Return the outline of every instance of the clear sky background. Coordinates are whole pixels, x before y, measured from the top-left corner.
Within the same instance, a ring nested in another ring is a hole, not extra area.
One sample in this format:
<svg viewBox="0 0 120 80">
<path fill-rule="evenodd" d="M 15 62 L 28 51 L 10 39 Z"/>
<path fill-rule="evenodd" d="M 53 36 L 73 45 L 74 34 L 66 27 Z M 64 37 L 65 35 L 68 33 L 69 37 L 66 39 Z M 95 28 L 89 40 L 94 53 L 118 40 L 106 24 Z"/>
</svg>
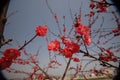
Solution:
<svg viewBox="0 0 120 80">
<path fill-rule="evenodd" d="M 19 46 L 18 45 L 18 44 L 23 45 L 25 41 L 27 41 L 35 35 L 35 28 L 39 25 L 47 25 L 49 29 L 53 32 L 58 33 L 58 29 L 55 21 L 53 16 L 47 6 L 45 0 L 11 0 L 8 11 L 8 20 L 6 25 L 5 27 L 4 34 L 6 39 L 12 38 L 13 40 L 13 42 L 9 45 L 1 47 L 3 52 L 6 48 L 15 47 Z M 88 18 L 84 17 L 85 14 L 89 13 L 89 5 L 88 5 L 90 0 L 48 0 L 48 2 L 53 12 L 57 14 L 61 28 L 64 23 L 63 16 L 66 16 L 65 23 L 66 26 L 69 31 L 71 27 L 73 22 L 73 21 L 71 17 L 70 10 L 71 9 L 72 15 L 74 18 L 76 13 L 79 13 L 80 7 L 82 2 L 81 12 L 82 10 L 82 23 L 86 25 L 88 25 Z M 38 37 L 27 46 L 26 47 L 27 52 L 30 54 L 35 54 L 40 47 L 40 54 L 37 58 L 40 62 L 40 66 L 42 66 L 42 67 L 47 64 L 48 60 L 48 51 L 46 50 L 47 46 L 47 44 L 45 40 L 46 37 L 40 38 L 42 37 Z M 109 20 L 112 19 L 111 15 L 103 14 L 99 17 L 105 16 L 103 17 L 107 20 L 104 21 L 105 24 L 103 25 L 107 28 L 108 27 L 112 28 L 110 27 L 116 26 L 115 22 L 109 23 Z M 53 71 L 51 70 L 50 72 L 54 74 L 60 74 L 64 71 L 65 65 L 64 65 L 65 63 L 62 57 L 57 57 L 58 61 L 63 65 L 62 67 Z M 100 27 L 101 22 L 102 18 L 100 18 L 96 23 L 94 26 L 96 26 Z M 50 41 L 51 40 L 56 37 L 53 37 L 50 33 L 46 35 L 48 36 Z M 22 67 L 21 70 L 25 70 L 26 69 L 30 70 L 32 68 L 28 69 L 27 67 Z M 9 77 L 13 77 L 13 75 L 9 75 L 5 72 L 3 73 Z M 16 66 L 12 65 L 12 67 L 16 67 L 20 68 L 20 66 Z M 90 67 L 94 66 L 96 64 L 92 64 L 89 68 L 90 70 Z M 72 65 L 77 65 L 73 63 L 72 63 Z M 12 15 L 11 14 L 11 13 L 15 13 Z M 105 45 L 103 46 L 107 46 L 109 45 Z M 111 7 L 110 11 L 112 9 Z M 9 15 L 10 15 L 11 15 L 10 18 Z M 82 56 L 79 57 L 82 58 Z M 117 39 L 116 41 L 118 41 Z"/>
</svg>

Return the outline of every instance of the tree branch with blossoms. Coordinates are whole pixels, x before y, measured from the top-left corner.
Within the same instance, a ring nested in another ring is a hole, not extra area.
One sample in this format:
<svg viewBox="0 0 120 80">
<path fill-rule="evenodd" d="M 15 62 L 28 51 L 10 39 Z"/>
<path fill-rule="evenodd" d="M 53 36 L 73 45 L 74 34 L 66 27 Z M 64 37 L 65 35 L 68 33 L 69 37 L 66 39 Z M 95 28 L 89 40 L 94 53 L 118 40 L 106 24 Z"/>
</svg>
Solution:
<svg viewBox="0 0 120 80">
<path fill-rule="evenodd" d="M 70 67 L 70 65 L 72 61 L 75 62 L 80 63 L 81 59 L 80 58 L 81 56 L 89 58 L 94 60 L 89 62 L 97 61 L 103 65 L 101 66 L 112 67 L 116 69 L 119 69 L 119 67 L 114 65 L 108 62 L 115 62 L 117 63 L 119 59 L 120 58 L 115 55 L 115 52 L 109 48 L 104 48 L 99 41 L 103 39 L 103 41 L 102 41 L 104 45 L 111 41 L 113 39 L 117 37 L 118 38 L 120 33 L 119 32 L 120 29 L 119 20 L 115 12 L 108 12 L 108 7 L 111 6 L 110 3 L 106 2 L 106 0 L 100 0 L 100 2 L 98 2 L 91 0 L 91 2 L 89 6 L 91 12 L 84 16 L 85 18 L 87 15 L 88 21 L 88 25 L 82 23 L 82 16 L 81 12 L 75 15 L 75 19 L 74 19 L 71 27 L 69 31 L 66 31 L 67 30 L 67 26 L 65 25 L 65 21 L 62 27 L 60 25 L 58 15 L 54 13 L 49 4 L 48 5 L 48 0 L 46 0 L 46 4 L 55 21 L 56 25 L 57 23 L 57 28 L 59 33 L 57 34 L 53 32 L 45 25 L 41 25 L 36 27 L 35 31 L 35 35 L 29 40 L 27 42 L 26 40 L 24 44 L 17 49 L 15 48 L 9 48 L 4 51 L 3 50 L 3 55 L 0 59 L 0 70 L 4 70 L 7 69 L 9 73 L 9 68 L 13 63 L 17 63 L 21 65 L 29 65 L 32 67 L 33 71 L 33 72 L 29 74 L 23 71 L 19 71 L 20 73 L 24 73 L 29 75 L 32 80 L 35 74 L 38 78 L 39 80 L 39 74 L 40 76 L 40 80 L 47 79 L 53 80 L 53 77 L 48 74 L 48 69 L 55 69 L 57 64 L 57 66 L 61 66 L 63 64 L 60 64 L 57 60 L 56 56 L 62 56 L 66 61 L 66 66 L 62 76 L 62 80 L 65 80 L 66 75 L 70 68 L 75 70 L 76 71 L 74 75 L 74 77 L 80 72 L 82 72 L 83 73 L 85 68 L 86 68 L 87 64 L 84 66 L 83 70 L 83 72 L 81 67 L 83 67 L 82 65 L 78 66 L 78 65 L 74 68 L 75 67 Z M 36 56 L 39 54 L 27 56 L 29 55 L 27 53 L 26 55 L 25 47 L 29 44 L 37 37 L 43 37 L 47 35 L 48 31 L 50 33 L 58 39 L 54 39 L 49 42 L 48 43 L 48 38 L 46 38 L 47 44 L 47 48 L 49 57 L 49 61 L 47 67 L 43 68 L 38 64 L 38 59 L 37 61 Z M 104 31 L 102 31 L 104 25 L 103 24 L 105 20 L 102 16 L 102 21 L 99 28 L 96 28 L 96 31 L 93 30 L 93 27 L 94 25 L 100 17 L 100 13 L 101 15 L 103 13 L 111 13 L 114 17 L 114 19 L 118 27 L 114 29 L 110 29 L 108 32 L 107 30 L 104 34 Z M 26 56 L 30 58 L 25 59 L 21 59 L 20 57 L 21 55 L 21 51 L 23 51 Z M 94 48 L 99 50 L 94 53 L 96 53 L 98 57 L 95 57 L 92 52 L 91 48 Z M 15 70 L 11 68 L 11 72 L 13 71 L 15 74 Z M 87 80 L 86 76 L 83 74 L 84 78 Z M 97 40 L 95 43 L 92 39 Z M 63 18 L 65 20 L 65 17 L 64 15 Z M 50 55 L 53 54 L 53 57 Z M 67 33 L 68 32 L 68 35 L 66 35 Z M 39 72 L 40 70 L 40 73 L 36 73 Z M 18 72 L 17 69 L 16 72 Z M 112 38 L 111 36 L 112 34 Z"/>
</svg>

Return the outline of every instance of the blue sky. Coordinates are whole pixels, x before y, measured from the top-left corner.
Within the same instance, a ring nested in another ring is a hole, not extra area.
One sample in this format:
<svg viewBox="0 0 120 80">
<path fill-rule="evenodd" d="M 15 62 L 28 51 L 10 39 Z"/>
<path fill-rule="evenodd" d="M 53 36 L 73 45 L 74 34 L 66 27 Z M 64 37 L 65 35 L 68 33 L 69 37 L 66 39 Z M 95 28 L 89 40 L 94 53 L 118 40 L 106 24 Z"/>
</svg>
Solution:
<svg viewBox="0 0 120 80">
<path fill-rule="evenodd" d="M 6 39 L 12 38 L 13 40 L 13 42 L 9 45 L 2 47 L 2 50 L 5 50 L 6 48 L 13 47 L 17 47 L 18 44 L 23 45 L 25 41 L 27 41 L 35 35 L 35 28 L 39 25 L 47 25 L 49 29 L 56 33 L 58 33 L 58 30 L 57 25 L 52 14 L 51 15 L 50 11 L 47 6 L 45 0 L 11 0 L 8 11 L 8 16 L 13 12 L 16 13 L 9 17 L 6 25 L 5 28 L 4 34 Z M 64 16 L 66 16 L 65 25 L 66 25 L 68 30 L 70 29 L 72 25 L 72 21 L 70 13 L 70 9 L 71 9 L 72 15 L 74 18 L 76 13 L 79 13 L 80 7 L 82 1 L 82 8 L 81 6 L 82 16 L 82 23 L 86 25 L 88 25 L 88 19 L 85 17 L 83 16 L 89 12 L 89 5 L 88 5 L 90 0 L 48 0 L 48 2 L 53 12 L 58 15 L 60 26 L 62 26 L 64 22 L 65 21 L 61 18 Z M 48 44 L 46 44 L 45 37 L 41 38 L 42 37 L 38 37 L 27 46 L 26 47 L 27 52 L 31 54 L 32 54 L 36 53 L 39 48 L 41 47 L 40 51 L 40 55 L 38 58 L 40 62 L 40 66 L 42 66 L 42 67 L 47 64 L 48 58 L 48 51 L 46 50 L 47 46 L 44 46 Z M 110 17 L 112 15 L 103 14 L 99 17 L 105 16 L 104 17 L 106 20 L 103 22 L 107 24 L 104 24 L 105 27 L 115 26 L 117 25 L 113 22 L 114 23 L 109 23 Z M 64 64 L 60 69 L 55 71 L 50 71 L 52 72 L 56 74 L 57 74 L 61 73 L 64 69 L 64 65 L 65 66 Z M 103 18 L 101 18 L 93 25 L 100 27 L 101 19 Z M 60 63 L 65 64 L 65 62 L 64 61 L 62 57 L 58 57 L 58 61 L 60 61 Z M 50 39 L 56 38 L 50 34 L 46 35 L 50 37 Z M 5 73 L 8 77 L 7 73 L 5 71 L 4 75 Z M 72 63 L 72 65 L 77 65 L 73 63 Z M 23 70 L 27 68 L 24 67 Z M 89 68 L 91 67 L 93 66 L 89 66 Z M 13 76 L 8 76 L 10 77 L 12 77 Z M 81 55 L 80 58 L 82 57 Z M 96 64 L 91 64 L 94 65 Z M 15 67 L 17 66 L 12 66 Z M 105 44 L 104 46 L 106 46 Z M 17 67 L 19 67 L 18 65 Z M 84 62 L 83 63 L 84 65 Z"/>
</svg>

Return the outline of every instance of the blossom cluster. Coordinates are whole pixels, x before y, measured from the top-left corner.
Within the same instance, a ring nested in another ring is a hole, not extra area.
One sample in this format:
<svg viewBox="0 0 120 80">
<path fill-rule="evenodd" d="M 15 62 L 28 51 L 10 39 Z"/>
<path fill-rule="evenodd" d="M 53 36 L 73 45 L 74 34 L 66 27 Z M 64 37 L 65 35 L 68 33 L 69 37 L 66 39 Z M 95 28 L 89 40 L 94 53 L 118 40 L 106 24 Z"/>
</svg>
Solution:
<svg viewBox="0 0 120 80">
<path fill-rule="evenodd" d="M 81 36 L 83 36 L 84 42 L 86 45 L 90 45 L 91 44 L 91 40 L 90 31 L 89 27 L 82 24 L 79 16 L 78 17 L 75 23 L 74 24 L 76 34 L 77 33 Z"/>
<path fill-rule="evenodd" d="M 42 25 L 35 28 L 37 29 L 35 31 L 37 36 L 39 36 L 44 37 L 47 33 L 48 31 L 48 27 L 47 29 L 46 25 Z"/>
<path fill-rule="evenodd" d="M 105 2 L 107 1 L 103 0 L 99 0 L 101 1 L 94 3 L 96 2 L 91 2 L 90 6 L 88 6 L 92 9 L 97 9 L 97 12 L 107 12 L 108 10 L 108 8 L 107 8 L 109 4 Z"/>
<path fill-rule="evenodd" d="M 61 53 L 67 58 L 73 57 L 72 56 L 72 55 L 78 52 L 79 52 L 80 47 L 76 42 L 67 40 L 70 41 L 68 43 L 64 43 L 65 47 L 60 50 Z M 64 41 L 63 40 L 63 42 L 64 42 Z"/>
<path fill-rule="evenodd" d="M 12 64 L 13 60 L 18 59 L 16 58 L 20 56 L 20 51 L 18 49 L 10 48 L 8 49 L 6 49 L 3 53 L 3 57 L 0 58 L 0 70 L 6 69 L 7 68 Z"/>
<path fill-rule="evenodd" d="M 15 63 L 17 60 L 17 63 L 22 64 L 29 64 L 29 60 L 25 62 L 22 61 L 22 59 L 17 59 L 20 55 L 21 54 L 19 50 L 20 49 L 11 48 L 7 49 L 3 52 L 3 57 L 0 58 L 0 70 L 6 69 L 6 68 L 10 67 L 14 60 Z M 35 31 L 37 36 L 39 36 L 43 37 L 47 34 L 48 30 L 48 28 L 44 25 L 36 27 Z M 32 56 L 31 59 L 33 62 L 36 62 L 33 58 Z M 16 61 L 15 62 L 15 60 L 16 60 Z"/>
<path fill-rule="evenodd" d="M 57 50 L 60 54 L 61 55 L 62 55 L 66 58 L 70 58 L 75 62 L 80 62 L 80 59 L 75 57 L 74 58 L 72 57 L 74 53 L 75 54 L 78 53 L 80 48 L 80 44 L 79 46 L 78 43 L 77 43 L 73 41 L 72 41 L 64 36 L 63 36 L 59 39 L 61 39 L 61 43 L 59 40 L 52 40 L 48 45 L 48 50 L 50 51 L 57 52 Z"/>
<path fill-rule="evenodd" d="M 109 11 L 108 10 L 109 2 L 108 4 L 105 0 L 101 0 L 97 2 L 96 0 L 96 2 L 92 1 L 91 2 L 89 6 L 89 7 L 91 10 L 89 14 L 87 14 L 87 16 L 92 17 L 94 16 L 96 12 L 100 12 L 101 13 Z"/>
<path fill-rule="evenodd" d="M 109 49 L 107 49 L 101 48 L 101 51 L 105 54 L 100 54 L 100 58 L 99 56 L 100 60 L 106 61 L 107 62 L 112 61 L 116 62 L 117 61 L 117 57 L 115 57 L 114 53 Z"/>
<path fill-rule="evenodd" d="M 48 50 L 51 51 L 55 51 L 53 52 L 59 51 L 61 55 L 65 56 L 66 58 L 70 58 L 75 62 L 80 62 L 80 59 L 75 57 L 74 58 L 72 57 L 73 55 L 74 54 L 79 52 L 80 46 L 77 42 L 73 41 L 72 41 L 64 36 L 63 36 L 59 39 L 61 39 L 61 42 L 57 40 L 55 40 L 51 41 L 48 45 Z M 24 62 L 21 60 L 17 60 L 17 56 L 18 57 L 20 56 L 20 52 L 19 49 L 11 48 L 7 49 L 6 49 L 3 54 L 4 55 L 1 59 L 0 57 L 0 65 L 1 63 L 0 68 L 2 70 L 8 68 L 12 63 L 14 59 L 14 61 L 16 60 L 19 62 L 17 63 L 24 64 L 29 63 L 29 61 L 25 62 Z M 75 32 L 77 33 L 82 36 L 83 36 L 84 42 L 86 45 L 90 45 L 91 43 L 90 31 L 88 27 L 84 25 L 82 25 L 80 19 L 78 18 L 76 22 L 75 24 L 74 22 Z M 35 32 L 37 37 L 38 36 L 42 37 L 46 36 L 46 35 L 48 31 L 48 29 L 46 25 L 39 25 L 41 26 L 36 27 Z M 65 30 L 66 28 L 64 28 L 64 32 L 66 32 L 66 30 Z M 63 47 L 60 46 L 63 45 Z"/>
</svg>

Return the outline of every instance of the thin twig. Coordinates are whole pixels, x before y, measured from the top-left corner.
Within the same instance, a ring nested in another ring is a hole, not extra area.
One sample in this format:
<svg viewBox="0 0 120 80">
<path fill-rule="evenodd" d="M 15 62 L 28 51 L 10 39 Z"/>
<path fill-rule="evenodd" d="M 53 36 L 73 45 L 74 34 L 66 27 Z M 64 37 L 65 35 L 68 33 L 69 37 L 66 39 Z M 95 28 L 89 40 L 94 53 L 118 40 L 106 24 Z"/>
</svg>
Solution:
<svg viewBox="0 0 120 80">
<path fill-rule="evenodd" d="M 49 80 L 52 80 L 52 78 L 41 68 L 38 64 L 34 63 L 37 67 L 38 65 L 40 72 L 41 70 L 43 74 L 44 73 L 47 78 L 49 78 Z"/>
<path fill-rule="evenodd" d="M 0 44 L 0 48 L 5 45 L 8 44 L 10 44 L 8 43 L 14 41 L 12 39 L 8 39 L 8 40 L 3 42 Z"/>
<path fill-rule="evenodd" d="M 71 59 L 70 57 L 65 70 L 61 80 L 64 80 L 65 77 L 69 66 L 72 58 Z"/>
<path fill-rule="evenodd" d="M 92 58 L 101 62 L 106 64 L 107 65 L 111 67 L 116 68 L 118 69 L 119 67 L 113 65 L 104 61 L 93 56 L 82 50 L 78 51 L 81 53 L 82 53 L 88 57 Z"/>
<path fill-rule="evenodd" d="M 85 48 L 87 52 L 88 55 L 89 53 L 89 52 L 87 48 L 87 46 L 84 41 L 83 38 L 83 36 L 81 36 L 81 38 L 85 47 Z"/>
<path fill-rule="evenodd" d="M 18 49 L 21 50 L 32 41 L 38 36 L 36 35 L 27 42 L 25 42 L 25 44 L 21 47 Z"/>
</svg>

